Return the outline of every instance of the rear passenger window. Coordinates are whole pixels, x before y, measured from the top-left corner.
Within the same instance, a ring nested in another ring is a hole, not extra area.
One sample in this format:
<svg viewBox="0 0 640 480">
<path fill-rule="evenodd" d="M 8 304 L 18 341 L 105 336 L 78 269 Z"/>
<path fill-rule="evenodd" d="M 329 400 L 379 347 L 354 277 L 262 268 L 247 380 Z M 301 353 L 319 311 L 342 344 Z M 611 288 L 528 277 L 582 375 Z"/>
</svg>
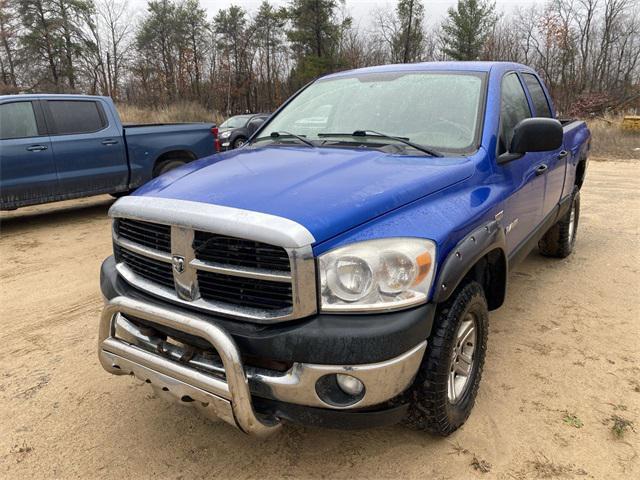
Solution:
<svg viewBox="0 0 640 480">
<path fill-rule="evenodd" d="M 30 137 L 35 137 L 39 135 L 35 116 L 32 104 L 32 102 L 19 102 L 9 103 L 0 105 L 0 139 L 10 139 Z"/>
<path fill-rule="evenodd" d="M 542 117 L 553 118 L 543 89 L 541 86 L 539 81 L 535 75 L 529 74 L 523 74 L 524 81 L 529 91 L 535 109 L 536 117 Z"/>
<path fill-rule="evenodd" d="M 97 132 L 107 126 L 106 118 L 101 107 L 97 102 L 91 101 L 70 101 L 56 100 L 47 102 L 55 125 L 55 133 L 59 135 Z"/>
<path fill-rule="evenodd" d="M 503 78 L 501 89 L 501 102 L 500 125 L 499 154 L 507 152 L 513 136 L 513 131 L 515 127 L 521 120 L 531 117 L 531 113 L 524 90 L 517 75 L 515 74 L 509 74 Z"/>
</svg>

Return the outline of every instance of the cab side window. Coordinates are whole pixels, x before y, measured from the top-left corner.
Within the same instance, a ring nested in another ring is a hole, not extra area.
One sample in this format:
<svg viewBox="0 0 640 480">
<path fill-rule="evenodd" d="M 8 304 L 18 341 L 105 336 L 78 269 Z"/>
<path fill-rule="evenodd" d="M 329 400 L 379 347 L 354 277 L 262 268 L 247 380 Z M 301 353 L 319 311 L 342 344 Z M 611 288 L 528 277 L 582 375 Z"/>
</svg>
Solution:
<svg viewBox="0 0 640 480">
<path fill-rule="evenodd" d="M 4 140 L 9 139 L 35 137 L 39 136 L 36 119 L 32 103 L 27 101 L 7 103 L 0 105 L 0 139 Z"/>
<path fill-rule="evenodd" d="M 501 93 L 500 130 L 498 152 L 499 155 L 508 151 L 512 139 L 515 126 L 522 120 L 531 117 L 531 113 L 525 93 L 518 77 L 514 72 L 506 75 L 502 80 Z"/>
<path fill-rule="evenodd" d="M 552 118 L 552 116 L 546 96 L 542 87 L 536 75 L 524 73 L 522 76 L 530 94 L 535 111 L 537 117 L 543 117 Z"/>
<path fill-rule="evenodd" d="M 107 121 L 101 106 L 97 102 L 93 101 L 61 100 L 49 100 L 47 103 L 55 125 L 55 133 L 59 135 L 63 135 L 87 133 L 97 132 L 107 126 Z"/>
</svg>

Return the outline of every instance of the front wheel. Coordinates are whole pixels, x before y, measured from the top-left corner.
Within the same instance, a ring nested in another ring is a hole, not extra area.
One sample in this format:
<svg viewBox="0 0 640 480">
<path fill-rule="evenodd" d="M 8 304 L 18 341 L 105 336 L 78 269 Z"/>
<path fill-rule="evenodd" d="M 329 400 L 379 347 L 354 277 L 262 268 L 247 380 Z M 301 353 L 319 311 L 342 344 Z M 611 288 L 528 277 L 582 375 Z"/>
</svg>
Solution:
<svg viewBox="0 0 640 480">
<path fill-rule="evenodd" d="M 239 137 L 235 139 L 232 146 L 233 146 L 233 149 L 236 149 L 241 147 L 246 141 L 247 140 L 243 137 Z"/>
<path fill-rule="evenodd" d="M 488 329 L 488 308 L 483 289 L 477 282 L 469 282 L 463 286 L 444 304 L 439 307 L 434 324 L 434 329 L 428 341 L 427 349 L 414 383 L 409 393 L 410 405 L 404 424 L 411 428 L 445 436 L 452 433 L 465 423 L 474 405 L 481 378 L 487 345 Z"/>
</svg>

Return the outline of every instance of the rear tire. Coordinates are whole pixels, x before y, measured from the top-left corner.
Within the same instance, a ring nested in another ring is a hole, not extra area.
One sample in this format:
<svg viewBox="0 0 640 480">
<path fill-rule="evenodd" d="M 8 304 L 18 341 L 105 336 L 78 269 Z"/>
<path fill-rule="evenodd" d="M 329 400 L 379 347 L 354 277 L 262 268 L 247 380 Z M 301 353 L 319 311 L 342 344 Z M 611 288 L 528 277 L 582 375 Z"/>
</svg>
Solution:
<svg viewBox="0 0 640 480">
<path fill-rule="evenodd" d="M 180 159 L 170 159 L 159 162 L 155 167 L 153 173 L 154 178 L 159 176 L 169 171 L 184 165 L 188 162 L 188 160 Z"/>
<path fill-rule="evenodd" d="M 488 329 L 488 308 L 483 289 L 478 282 L 472 281 L 461 286 L 448 301 L 438 307 L 433 331 L 428 341 L 427 350 L 413 385 L 409 392 L 410 407 L 403 423 L 410 428 L 424 431 L 447 437 L 465 423 L 474 405 L 480 382 L 487 347 Z M 471 333 L 470 326 L 474 329 Z"/>
<path fill-rule="evenodd" d="M 578 227 L 580 211 L 580 193 L 578 190 L 574 195 L 570 209 L 557 223 L 552 226 L 538 243 L 539 249 L 542 255 L 557 258 L 565 258 L 572 253 L 574 246 Z"/>
</svg>

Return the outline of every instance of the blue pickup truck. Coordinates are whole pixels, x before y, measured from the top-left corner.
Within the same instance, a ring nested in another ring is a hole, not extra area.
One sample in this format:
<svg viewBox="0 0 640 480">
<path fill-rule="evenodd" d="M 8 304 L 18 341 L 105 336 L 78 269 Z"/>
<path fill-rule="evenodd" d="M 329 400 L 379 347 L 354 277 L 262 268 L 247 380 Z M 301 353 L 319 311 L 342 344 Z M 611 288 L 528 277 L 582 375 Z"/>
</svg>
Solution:
<svg viewBox="0 0 640 480">
<path fill-rule="evenodd" d="M 171 169 L 199 158 L 212 155 L 219 146 L 215 125 L 205 123 L 149 125 L 122 125 L 114 103 L 107 97 L 76 95 L 12 95 L 0 97 L 0 210 L 8 210 L 29 205 L 108 193 L 116 196 L 131 191 L 151 179 Z"/>
<path fill-rule="evenodd" d="M 320 78 L 287 101 L 240 149 L 190 163 L 152 181 L 112 206 L 114 254 L 101 265 L 101 288 L 106 301 L 99 328 L 99 356 L 102 366 L 112 374 L 131 374 L 148 383 L 162 396 L 221 418 L 249 434 L 268 435 L 285 422 L 341 428 L 362 428 L 399 422 L 433 434 L 449 435 L 463 424 L 471 412 L 480 383 L 487 345 L 489 312 L 504 304 L 509 271 L 537 245 L 544 256 L 564 258 L 574 250 L 580 211 L 580 191 L 586 171 L 591 135 L 583 121 L 558 120 L 547 90 L 534 70 L 520 64 L 471 62 L 394 65 L 343 72 Z"/>
</svg>

